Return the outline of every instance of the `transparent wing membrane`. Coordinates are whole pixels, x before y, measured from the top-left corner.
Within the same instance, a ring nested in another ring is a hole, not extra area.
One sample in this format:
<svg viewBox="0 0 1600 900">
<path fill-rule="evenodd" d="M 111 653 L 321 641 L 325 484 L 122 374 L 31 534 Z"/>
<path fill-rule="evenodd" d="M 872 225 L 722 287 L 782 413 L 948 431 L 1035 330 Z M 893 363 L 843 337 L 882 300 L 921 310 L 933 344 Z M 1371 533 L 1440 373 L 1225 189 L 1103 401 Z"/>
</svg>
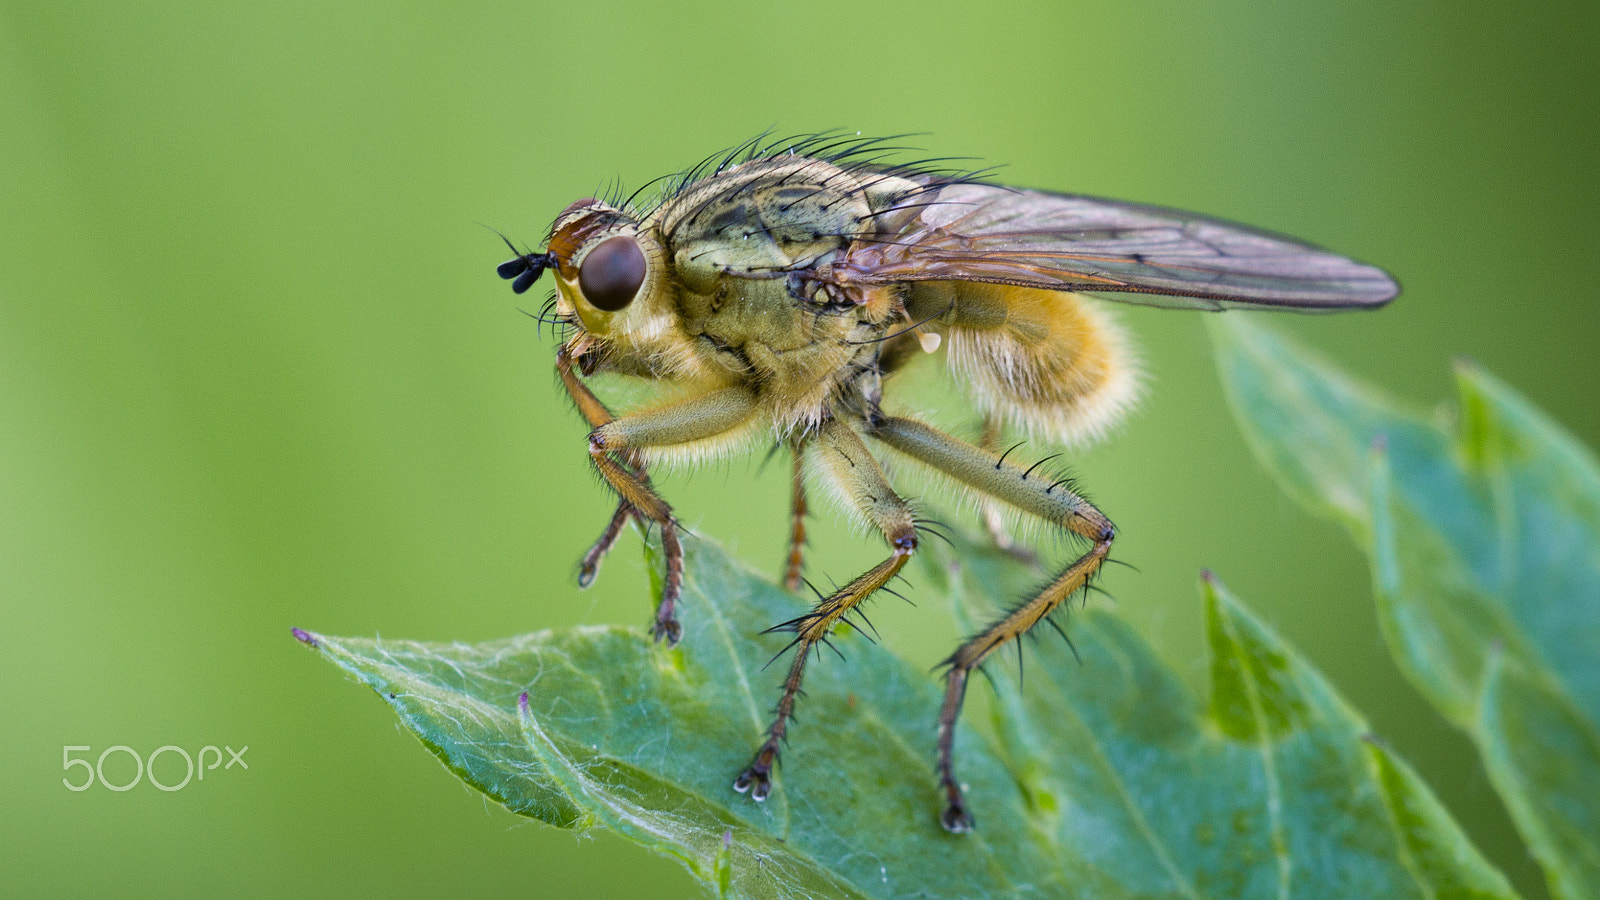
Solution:
<svg viewBox="0 0 1600 900">
<path fill-rule="evenodd" d="M 1078 196 L 971 183 L 957 183 L 922 191 L 906 201 L 903 214 L 884 213 L 880 218 L 898 221 L 895 233 L 864 237 L 840 267 L 851 281 L 877 283 L 938 280 L 974 281 L 1110 294 L 1121 301 L 1182 308 L 1277 307 L 1310 310 L 1376 307 L 1396 296 L 1399 285 L 1381 270 L 1277 234 L 1177 210 Z"/>
</svg>

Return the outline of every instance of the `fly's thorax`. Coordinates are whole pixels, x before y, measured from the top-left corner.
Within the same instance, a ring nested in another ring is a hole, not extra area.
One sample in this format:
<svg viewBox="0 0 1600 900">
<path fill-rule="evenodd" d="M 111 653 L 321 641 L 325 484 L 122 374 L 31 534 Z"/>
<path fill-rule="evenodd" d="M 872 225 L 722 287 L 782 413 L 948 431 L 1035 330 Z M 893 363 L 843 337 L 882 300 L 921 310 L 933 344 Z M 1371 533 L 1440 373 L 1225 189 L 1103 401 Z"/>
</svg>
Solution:
<svg viewBox="0 0 1600 900">
<path fill-rule="evenodd" d="M 904 317 L 896 286 L 874 286 L 861 291 L 860 302 L 828 303 L 822 295 L 809 298 L 798 296 L 790 282 L 774 279 L 729 278 L 721 279 L 710 292 L 701 294 L 681 284 L 677 293 L 683 331 L 692 338 L 702 338 L 711 346 L 729 348 L 760 347 L 778 355 L 793 354 L 819 344 L 855 349 L 875 343 Z M 843 350 L 844 358 L 854 358 L 858 349 Z"/>
<path fill-rule="evenodd" d="M 825 264 L 860 237 L 875 232 L 874 212 L 888 202 L 887 198 L 915 187 L 906 179 L 861 171 L 850 171 L 823 160 L 794 156 L 754 160 L 736 165 L 696 183 L 668 201 L 652 217 L 669 248 L 679 277 L 689 289 L 708 294 L 721 278 L 782 278 L 785 274 Z"/>
<path fill-rule="evenodd" d="M 698 371 L 754 386 L 779 432 L 823 419 L 842 387 L 864 367 L 870 367 L 876 347 L 874 340 L 884 332 L 886 323 L 869 321 L 864 308 L 829 310 L 797 301 L 783 281 L 727 278 L 707 295 L 680 288 L 679 299 L 684 331 L 692 343 Z"/>
</svg>

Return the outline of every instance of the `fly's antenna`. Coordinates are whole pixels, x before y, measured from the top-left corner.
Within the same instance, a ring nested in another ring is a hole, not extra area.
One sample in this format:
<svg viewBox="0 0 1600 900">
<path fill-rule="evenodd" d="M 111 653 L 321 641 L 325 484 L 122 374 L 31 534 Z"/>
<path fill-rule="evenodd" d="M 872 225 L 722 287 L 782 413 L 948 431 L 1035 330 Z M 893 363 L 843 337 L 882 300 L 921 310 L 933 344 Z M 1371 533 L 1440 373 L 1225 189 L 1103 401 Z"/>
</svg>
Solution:
<svg viewBox="0 0 1600 900">
<path fill-rule="evenodd" d="M 503 234 L 496 232 L 516 256 L 514 259 L 504 262 L 497 267 L 497 274 L 503 279 L 513 281 L 512 288 L 515 294 L 525 293 L 541 276 L 544 271 L 557 263 L 553 253 L 534 254 L 521 251 Z"/>
</svg>

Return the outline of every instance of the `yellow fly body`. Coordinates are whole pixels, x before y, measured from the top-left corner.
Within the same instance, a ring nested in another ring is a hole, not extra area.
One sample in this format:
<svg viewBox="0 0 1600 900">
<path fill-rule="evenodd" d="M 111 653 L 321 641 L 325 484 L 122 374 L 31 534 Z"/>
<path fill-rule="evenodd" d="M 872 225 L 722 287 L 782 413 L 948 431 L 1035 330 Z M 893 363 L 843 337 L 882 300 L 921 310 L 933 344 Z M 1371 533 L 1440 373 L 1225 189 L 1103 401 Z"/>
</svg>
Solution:
<svg viewBox="0 0 1600 900">
<path fill-rule="evenodd" d="M 1042 588 L 963 643 L 947 660 L 946 695 L 938 719 L 937 775 L 946 800 L 940 822 L 952 832 L 969 831 L 974 821 L 952 766 L 954 730 L 970 673 L 998 649 L 1046 619 L 1093 578 L 1109 553 L 1116 531 L 1108 518 L 1066 485 L 1007 459 L 995 444 L 1004 426 L 1070 445 L 1097 438 L 1132 404 L 1138 379 L 1126 338 L 1094 295 L 1136 303 L 1205 310 L 1260 306 L 1310 311 L 1380 307 L 1399 292 L 1383 271 L 1278 235 L 1165 208 L 995 185 L 922 166 L 880 164 L 882 141 L 820 137 L 770 143 L 752 142 L 676 177 L 649 210 L 585 198 L 556 217 L 543 253 L 521 253 L 498 269 L 520 294 L 550 270 L 558 288 L 547 315 L 571 328 L 555 359 L 561 381 L 590 426 L 588 457 L 619 500 L 611 521 L 579 567 L 586 586 L 629 517 L 660 527 L 666 571 L 652 630 L 657 640 L 678 641 L 682 554 L 675 517 L 647 475 L 653 460 L 698 460 L 779 442 L 794 452 L 793 520 L 786 584 L 800 583 L 808 483 L 819 483 L 884 536 L 890 555 L 779 629 L 794 632 L 794 654 L 773 722 L 734 789 L 765 800 L 811 653 L 854 608 L 897 575 L 930 527 L 891 486 L 875 454 L 884 448 L 948 478 L 994 507 L 1008 507 L 1086 540 L 1089 547 Z M 942 353 L 986 419 L 984 446 L 974 446 L 912 419 L 885 414 L 884 382 L 920 353 Z M 584 383 L 595 372 L 613 372 L 673 387 L 671 401 L 614 415 Z"/>
</svg>

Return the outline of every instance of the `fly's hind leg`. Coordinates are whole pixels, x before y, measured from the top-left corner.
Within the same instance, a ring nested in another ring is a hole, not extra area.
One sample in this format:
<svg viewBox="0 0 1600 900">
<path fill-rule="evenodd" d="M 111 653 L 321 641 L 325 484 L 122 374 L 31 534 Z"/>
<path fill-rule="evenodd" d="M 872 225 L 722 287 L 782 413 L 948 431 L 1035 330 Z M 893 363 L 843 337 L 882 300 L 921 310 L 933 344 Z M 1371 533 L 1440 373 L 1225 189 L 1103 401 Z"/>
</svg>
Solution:
<svg viewBox="0 0 1600 900">
<path fill-rule="evenodd" d="M 642 451 L 648 448 L 680 446 L 718 437 L 752 423 L 757 409 L 754 392 L 742 387 L 719 389 L 667 406 L 628 414 L 619 418 L 613 416 L 573 372 L 571 355 L 563 348 L 558 354 L 557 370 L 576 405 L 593 427 L 588 440 L 590 462 L 618 496 L 619 504 L 605 533 L 585 557 L 584 566 L 594 566 L 615 539 L 625 517 L 632 514 L 660 527 L 665 565 L 662 592 L 651 630 L 655 639 L 676 643 L 682 635 L 675 613 L 683 576 L 683 552 L 671 507 L 657 493 L 644 472 Z"/>
<path fill-rule="evenodd" d="M 998 499 L 1092 541 L 1090 549 L 1060 572 L 1038 595 L 1026 600 L 967 640 L 947 660 L 947 687 L 938 722 L 938 776 L 947 801 L 940 822 L 950 832 L 970 832 L 974 823 L 953 767 L 954 735 L 970 674 L 1000 647 L 1024 634 L 1053 613 L 1078 590 L 1084 589 L 1106 559 L 1116 532 L 1111 522 L 1086 500 L 1061 486 L 981 449 L 973 447 L 921 423 L 901 418 L 884 418 L 873 423 L 872 437 L 992 498 Z"/>
<path fill-rule="evenodd" d="M 805 667 L 813 651 L 826 642 L 834 626 L 863 601 L 897 575 L 918 545 L 917 524 L 909 505 L 891 489 L 880 466 L 855 431 L 847 424 L 831 421 L 823 425 L 809 442 L 820 473 L 836 482 L 857 511 L 881 531 L 892 552 L 888 558 L 818 602 L 811 612 L 776 626 L 769 631 L 793 631 L 797 635 L 788 647 L 796 649 L 772 723 L 750 764 L 735 780 L 734 788 L 760 802 L 770 794 L 772 771 L 778 761 L 801 689 Z"/>
<path fill-rule="evenodd" d="M 981 516 L 994 544 L 1001 550 L 1019 561 L 1029 565 L 1038 565 L 1039 561 L 1037 555 L 1019 543 L 1006 527 L 1004 506 L 998 501 L 985 498 L 980 501 Z M 1000 445 L 1004 432 L 1003 422 L 995 413 L 989 413 L 985 418 L 979 445 L 981 449 L 992 452 L 1001 451 Z"/>
<path fill-rule="evenodd" d="M 805 442 L 803 438 L 791 442 L 793 461 L 791 507 L 791 528 L 784 580 L 785 587 L 792 592 L 798 590 L 803 577 L 804 549 L 807 542 L 806 519 L 809 512 L 804 479 L 804 462 Z"/>
</svg>

